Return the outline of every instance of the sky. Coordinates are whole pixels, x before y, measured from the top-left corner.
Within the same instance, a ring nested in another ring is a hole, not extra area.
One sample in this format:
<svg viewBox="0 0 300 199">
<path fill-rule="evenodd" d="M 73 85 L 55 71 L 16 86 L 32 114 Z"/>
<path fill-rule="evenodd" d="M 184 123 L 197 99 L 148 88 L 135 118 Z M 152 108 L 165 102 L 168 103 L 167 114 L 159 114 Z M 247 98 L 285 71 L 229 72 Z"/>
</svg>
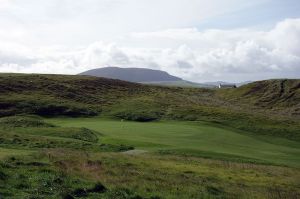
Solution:
<svg viewBox="0 0 300 199">
<path fill-rule="evenodd" d="M 190 81 L 201 82 L 216 81 L 240 82 L 276 78 L 300 78 L 300 0 L 294 0 L 156 0 L 12 0 L 0 0 L 0 72 L 35 73 L 68 74 L 76 74 L 89 69 L 111 66 L 148 68 L 162 70 Z"/>
</svg>

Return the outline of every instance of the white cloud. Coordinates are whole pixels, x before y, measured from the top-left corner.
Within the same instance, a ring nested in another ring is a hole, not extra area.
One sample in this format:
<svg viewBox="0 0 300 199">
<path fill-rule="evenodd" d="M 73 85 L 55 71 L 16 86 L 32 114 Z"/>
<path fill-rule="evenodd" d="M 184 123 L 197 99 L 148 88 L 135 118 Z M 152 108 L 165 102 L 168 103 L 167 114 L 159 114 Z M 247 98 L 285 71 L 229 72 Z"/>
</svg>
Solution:
<svg viewBox="0 0 300 199">
<path fill-rule="evenodd" d="M 100 39 L 108 42 L 112 42 L 125 35 L 131 32 L 149 31 L 153 31 L 171 28 L 175 28 L 190 27 L 199 24 L 205 20 L 217 16 L 255 5 L 259 5 L 269 0 L 254 0 L 250 1 L 246 0 L 187 0 L 85 0 L 45 0 L 41 1 L 33 0 L 0 0 L 0 28 L 5 34 L 0 34 L 1 37 L 5 36 L 6 40 L 17 41 L 37 46 L 42 45 L 52 45 L 54 44 L 74 46 L 79 45 L 86 45 Z"/>
<path fill-rule="evenodd" d="M 224 30 L 213 30 L 199 31 L 195 28 L 179 29 L 170 29 L 161 31 L 151 32 L 133 33 L 116 43 L 106 42 L 96 42 L 91 44 L 86 47 L 68 48 L 61 46 L 54 46 L 45 48 L 41 47 L 33 47 L 12 43 L 5 43 L 0 41 L 0 71 L 5 72 L 61 73 L 74 74 L 81 72 L 88 69 L 110 65 L 125 67 L 146 67 L 165 70 L 175 75 L 194 81 L 203 81 L 218 80 L 237 81 L 262 79 L 266 78 L 287 77 L 300 78 L 300 19 L 288 19 L 278 23 L 275 27 L 268 31 L 260 31 L 248 29 Z M 128 45 L 128 43 L 133 43 L 137 45 Z"/>
<path fill-rule="evenodd" d="M 12 4 L 13 3 L 9 0 L 0 0 L 0 10 L 2 10 L 6 9 L 11 8 Z"/>
</svg>

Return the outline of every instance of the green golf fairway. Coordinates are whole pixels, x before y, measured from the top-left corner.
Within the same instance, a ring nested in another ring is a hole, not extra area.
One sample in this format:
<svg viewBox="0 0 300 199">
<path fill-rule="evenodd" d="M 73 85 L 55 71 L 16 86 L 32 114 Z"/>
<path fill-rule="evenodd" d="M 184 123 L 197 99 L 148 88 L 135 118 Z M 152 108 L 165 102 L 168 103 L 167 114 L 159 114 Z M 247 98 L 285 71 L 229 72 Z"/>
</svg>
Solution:
<svg viewBox="0 0 300 199">
<path fill-rule="evenodd" d="M 230 129 L 224 128 L 201 122 L 183 122 L 171 121 L 151 122 L 145 123 L 113 120 L 98 118 L 58 118 L 54 119 L 47 119 L 52 123 L 62 126 L 69 127 L 86 127 L 97 131 L 104 135 L 101 139 L 103 143 L 122 144 L 126 144 L 133 145 L 136 149 L 140 149 L 148 151 L 157 151 L 161 150 L 173 153 L 187 154 L 220 159 L 233 159 L 248 160 L 276 164 L 286 165 L 295 167 L 299 167 L 300 163 L 300 148 L 297 142 L 290 141 L 285 139 L 268 137 L 264 139 L 242 134 Z"/>
</svg>

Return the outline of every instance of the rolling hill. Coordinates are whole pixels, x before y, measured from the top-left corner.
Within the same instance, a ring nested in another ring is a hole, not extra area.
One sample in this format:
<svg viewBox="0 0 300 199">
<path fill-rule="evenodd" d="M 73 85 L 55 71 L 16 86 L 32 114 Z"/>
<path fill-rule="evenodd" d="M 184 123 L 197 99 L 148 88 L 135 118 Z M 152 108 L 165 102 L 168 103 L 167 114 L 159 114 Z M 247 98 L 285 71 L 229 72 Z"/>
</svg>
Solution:
<svg viewBox="0 0 300 199">
<path fill-rule="evenodd" d="M 285 107 L 292 111 L 288 112 L 293 115 L 299 115 L 300 103 L 300 80 L 277 79 L 272 80 L 267 80 L 254 82 L 243 86 L 238 89 L 234 90 L 220 91 L 219 93 L 223 93 L 225 97 L 229 100 L 233 101 L 239 100 L 239 102 L 259 107 L 267 107 L 270 109 L 280 109 L 280 107 Z M 292 110 L 289 108 L 293 107 Z"/>
<path fill-rule="evenodd" d="M 118 80 L 85 76 L 43 75 L 2 74 L 0 78 L 0 116 L 5 116 L 19 114 L 35 114 L 43 116 L 56 116 L 63 115 L 75 117 L 80 116 L 94 116 L 99 115 L 138 121 L 148 121 L 165 119 L 193 121 L 199 120 L 213 122 L 243 130 L 250 130 L 254 133 L 273 135 L 290 139 L 299 140 L 300 127 L 299 122 L 300 115 L 299 102 L 299 80 L 271 80 L 256 82 L 234 89 L 215 89 L 195 88 L 165 87 L 145 85 Z"/>
</svg>

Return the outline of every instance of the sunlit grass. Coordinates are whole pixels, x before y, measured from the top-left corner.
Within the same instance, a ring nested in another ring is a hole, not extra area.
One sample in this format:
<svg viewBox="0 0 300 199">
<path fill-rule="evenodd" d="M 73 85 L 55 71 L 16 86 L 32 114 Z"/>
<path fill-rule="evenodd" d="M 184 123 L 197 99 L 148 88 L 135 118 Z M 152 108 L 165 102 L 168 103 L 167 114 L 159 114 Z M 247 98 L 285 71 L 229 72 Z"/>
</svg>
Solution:
<svg viewBox="0 0 300 199">
<path fill-rule="evenodd" d="M 67 127 L 84 127 L 92 129 L 99 132 L 105 136 L 101 139 L 104 143 L 115 144 L 123 144 L 132 145 L 136 148 L 156 152 L 160 151 L 181 155 L 194 155 L 194 156 L 241 161 L 259 162 L 263 163 L 287 165 L 297 167 L 300 165 L 300 146 L 295 142 L 284 139 L 277 139 L 272 142 L 273 137 L 268 137 L 268 140 L 253 136 L 248 135 L 248 133 L 241 133 L 232 129 L 222 128 L 211 123 L 197 122 L 190 122 L 166 121 L 145 123 L 121 121 L 122 120 L 113 120 L 97 118 L 90 118 L 66 119 L 61 118 L 59 119 L 50 119 L 49 121 L 55 124 Z"/>
</svg>

